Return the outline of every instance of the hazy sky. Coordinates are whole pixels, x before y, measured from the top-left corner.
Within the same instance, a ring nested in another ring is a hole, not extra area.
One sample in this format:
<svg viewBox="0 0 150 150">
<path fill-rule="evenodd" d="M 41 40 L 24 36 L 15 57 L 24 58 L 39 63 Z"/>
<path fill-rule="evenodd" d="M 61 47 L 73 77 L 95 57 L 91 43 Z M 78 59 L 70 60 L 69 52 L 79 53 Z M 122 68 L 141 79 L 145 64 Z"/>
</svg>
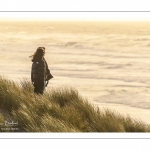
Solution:
<svg viewBox="0 0 150 150">
<path fill-rule="evenodd" d="M 42 19 L 65 20 L 69 19 L 70 20 L 130 20 L 134 21 L 139 20 L 149 20 L 150 22 L 150 12 L 140 12 L 143 11 L 149 11 L 149 0 L 29 0 L 0 0 L 0 19 Z M 52 11 L 50 12 L 28 12 L 30 11 Z M 91 11 L 113 11 L 111 12 L 89 12 Z M 15 11 L 28 11 L 26 12 L 13 12 Z M 65 11 L 77 11 L 75 12 L 63 12 Z M 51 12 L 53 11 L 64 11 L 62 12 Z M 87 12 L 76 12 L 78 11 L 89 11 Z M 123 11 L 129 11 L 131 12 L 121 12 Z M 113 12 L 115 11 L 121 11 L 119 12 Z M 10 12 L 7 11 L 12 11 Z"/>
</svg>

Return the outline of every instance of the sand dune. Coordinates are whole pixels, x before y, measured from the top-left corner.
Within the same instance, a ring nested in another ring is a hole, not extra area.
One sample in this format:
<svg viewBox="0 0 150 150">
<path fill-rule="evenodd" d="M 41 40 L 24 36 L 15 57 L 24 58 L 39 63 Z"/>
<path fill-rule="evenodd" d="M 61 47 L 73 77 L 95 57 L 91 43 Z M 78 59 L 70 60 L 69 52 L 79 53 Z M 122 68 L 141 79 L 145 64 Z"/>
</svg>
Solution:
<svg viewBox="0 0 150 150">
<path fill-rule="evenodd" d="M 5 75 L 15 80 L 18 80 L 24 77 L 28 78 L 30 81 L 31 61 L 28 56 L 32 55 L 38 46 L 46 46 L 46 55 L 45 57 L 49 65 L 50 70 L 54 77 L 50 82 L 49 87 L 54 86 L 66 85 L 73 86 L 78 90 L 80 94 L 89 99 L 93 103 L 99 105 L 99 107 L 110 107 L 122 113 L 127 113 L 149 122 L 150 114 L 149 116 L 150 105 L 149 101 L 150 97 L 150 22 L 110 22 L 112 23 L 104 22 L 43 22 L 45 23 L 36 22 L 36 27 L 34 22 L 1 22 L 0 35 L 1 52 L 0 67 L 0 74 Z"/>
</svg>

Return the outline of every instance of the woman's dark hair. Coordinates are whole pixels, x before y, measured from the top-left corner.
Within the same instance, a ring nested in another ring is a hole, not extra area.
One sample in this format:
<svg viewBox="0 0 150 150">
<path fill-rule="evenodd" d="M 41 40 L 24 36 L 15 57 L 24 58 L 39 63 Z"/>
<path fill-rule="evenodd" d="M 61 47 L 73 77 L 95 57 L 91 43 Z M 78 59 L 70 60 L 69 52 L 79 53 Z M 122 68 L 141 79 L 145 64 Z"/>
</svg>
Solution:
<svg viewBox="0 0 150 150">
<path fill-rule="evenodd" d="M 32 62 L 38 61 L 42 60 L 45 53 L 45 47 L 38 47 L 35 53 L 31 56 L 29 57 L 32 57 Z"/>
</svg>

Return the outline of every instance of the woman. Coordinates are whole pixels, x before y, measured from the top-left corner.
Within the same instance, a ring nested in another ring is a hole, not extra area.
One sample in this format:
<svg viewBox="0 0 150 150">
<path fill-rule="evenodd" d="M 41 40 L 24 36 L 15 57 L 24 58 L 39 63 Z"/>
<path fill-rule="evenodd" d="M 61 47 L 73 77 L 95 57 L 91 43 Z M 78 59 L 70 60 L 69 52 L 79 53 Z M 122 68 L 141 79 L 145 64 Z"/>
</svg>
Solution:
<svg viewBox="0 0 150 150">
<path fill-rule="evenodd" d="M 31 80 L 34 86 L 34 93 L 39 94 L 43 94 L 45 87 L 45 82 L 49 80 L 51 78 L 49 77 L 50 78 L 46 78 L 51 75 L 47 75 L 50 74 L 50 71 L 49 71 L 47 63 L 44 58 L 45 52 L 45 47 L 38 47 L 35 53 L 33 54 L 35 55 L 29 56 L 33 58 L 32 59 L 33 64 L 32 62 L 31 76 Z M 52 78 L 52 76 L 50 77 Z"/>
</svg>

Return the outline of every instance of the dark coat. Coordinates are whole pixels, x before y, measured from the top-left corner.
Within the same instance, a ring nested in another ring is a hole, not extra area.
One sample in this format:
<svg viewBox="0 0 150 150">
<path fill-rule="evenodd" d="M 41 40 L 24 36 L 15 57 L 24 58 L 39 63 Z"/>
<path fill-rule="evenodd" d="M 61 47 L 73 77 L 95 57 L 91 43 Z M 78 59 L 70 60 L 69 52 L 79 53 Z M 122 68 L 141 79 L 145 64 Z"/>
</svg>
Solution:
<svg viewBox="0 0 150 150">
<path fill-rule="evenodd" d="M 46 69 L 46 64 L 44 60 L 39 60 L 41 61 L 34 61 L 32 65 L 31 74 L 31 80 L 32 82 L 36 82 L 37 81 L 38 82 L 39 81 L 43 83 L 45 82 L 47 72 Z"/>
</svg>

